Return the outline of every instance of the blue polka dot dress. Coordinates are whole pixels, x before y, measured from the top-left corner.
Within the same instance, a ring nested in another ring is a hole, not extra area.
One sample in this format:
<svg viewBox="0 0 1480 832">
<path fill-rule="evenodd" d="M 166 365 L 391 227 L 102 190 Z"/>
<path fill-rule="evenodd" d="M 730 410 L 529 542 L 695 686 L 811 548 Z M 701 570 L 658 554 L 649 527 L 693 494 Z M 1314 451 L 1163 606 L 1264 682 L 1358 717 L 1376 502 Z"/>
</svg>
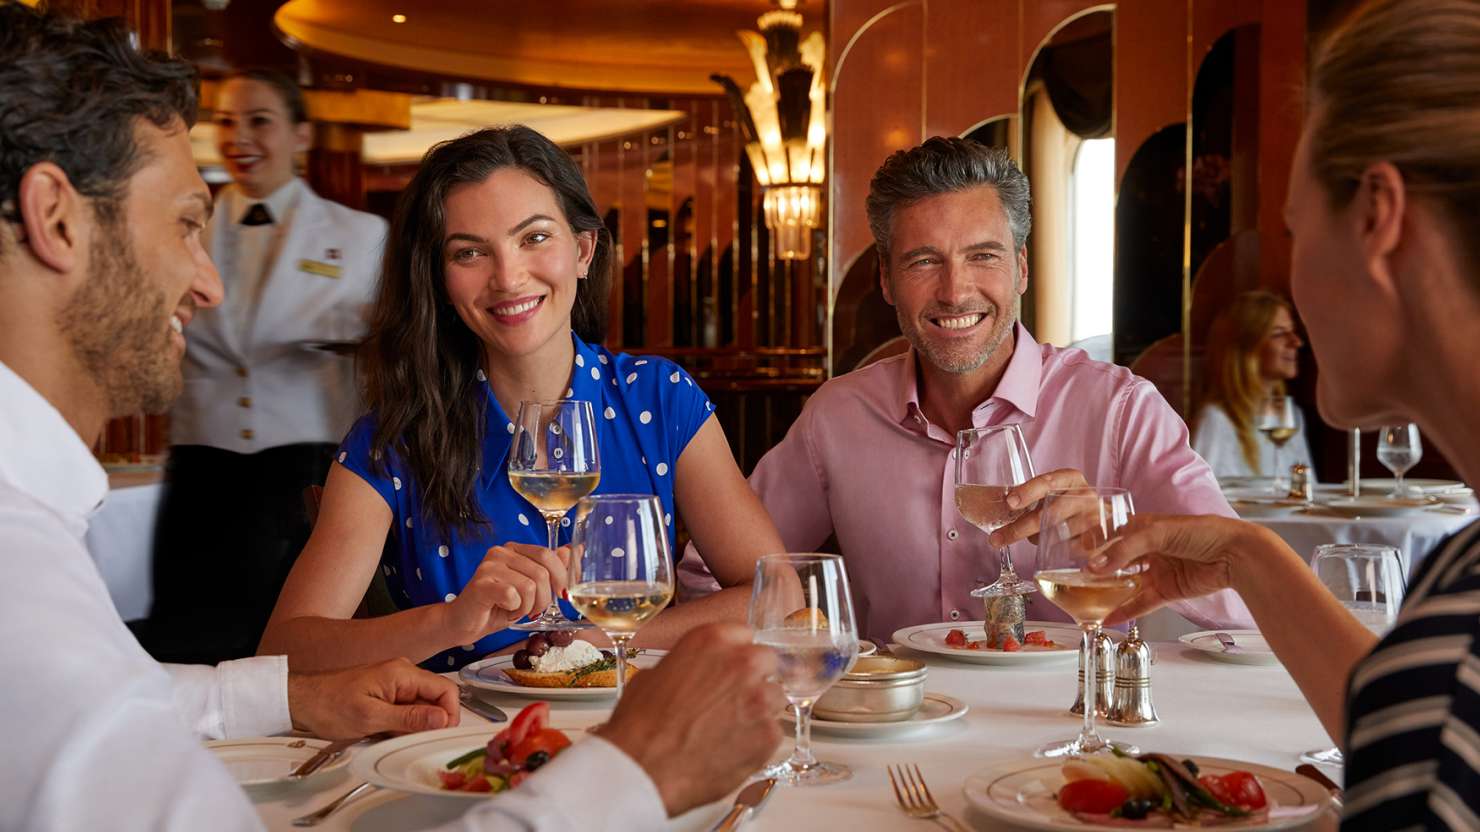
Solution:
<svg viewBox="0 0 1480 832">
<path fill-rule="evenodd" d="M 491 547 L 512 541 L 547 546 L 547 526 L 536 508 L 511 488 L 505 461 L 515 428 L 480 371 L 476 394 L 485 397 L 486 422 L 481 473 L 475 484 L 477 503 L 490 524 L 473 531 L 444 535 L 422 513 L 418 486 L 397 453 L 387 452 L 385 476 L 376 473 L 372 461 L 375 414 L 360 418 L 345 438 L 335 459 L 374 487 L 392 510 L 394 543 L 385 550 L 380 566 L 393 601 L 403 609 L 454 600 Z M 595 493 L 650 493 L 659 496 L 672 541 L 674 471 L 679 456 L 713 411 L 713 404 L 683 368 L 664 358 L 611 353 L 573 336 L 575 356 L 567 397 L 592 402 L 603 471 Z M 422 664 L 440 672 L 454 669 L 527 637 L 527 633 L 506 629 L 469 644 L 442 652 Z M 570 543 L 570 517 L 562 521 L 559 543 Z M 567 602 L 560 603 L 568 616 L 577 617 Z"/>
</svg>

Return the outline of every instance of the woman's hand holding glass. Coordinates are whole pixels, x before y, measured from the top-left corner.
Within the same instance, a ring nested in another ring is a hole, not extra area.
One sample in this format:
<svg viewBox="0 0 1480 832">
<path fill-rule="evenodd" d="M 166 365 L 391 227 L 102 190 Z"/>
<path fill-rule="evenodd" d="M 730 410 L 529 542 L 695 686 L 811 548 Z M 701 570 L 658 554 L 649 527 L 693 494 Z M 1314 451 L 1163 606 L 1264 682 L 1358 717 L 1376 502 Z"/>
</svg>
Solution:
<svg viewBox="0 0 1480 832">
<path fill-rule="evenodd" d="M 490 549 L 462 590 L 445 605 L 447 628 L 455 643 L 468 644 L 503 629 L 526 616 L 547 607 L 566 591 L 571 557 L 569 546 L 554 550 L 532 544 L 512 542 Z"/>
</svg>

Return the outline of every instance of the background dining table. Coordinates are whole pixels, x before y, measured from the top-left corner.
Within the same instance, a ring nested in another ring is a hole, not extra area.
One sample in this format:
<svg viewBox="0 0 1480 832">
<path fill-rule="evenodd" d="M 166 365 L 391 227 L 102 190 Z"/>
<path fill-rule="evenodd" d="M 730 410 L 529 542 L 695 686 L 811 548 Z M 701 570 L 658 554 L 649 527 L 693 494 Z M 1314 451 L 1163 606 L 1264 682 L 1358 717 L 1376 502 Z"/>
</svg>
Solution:
<svg viewBox="0 0 1480 832">
<path fill-rule="evenodd" d="M 1075 697 L 1075 661 L 1071 658 L 1034 666 L 976 665 L 896 647 L 894 654 L 922 659 L 928 664 L 927 690 L 957 698 L 970 707 L 964 717 L 901 737 L 841 738 L 814 730 L 814 751 L 819 758 L 848 764 L 854 775 L 843 783 L 814 787 L 777 787 L 761 814 L 744 828 L 758 830 L 846 829 L 936 829 L 932 823 L 907 818 L 895 803 L 885 768 L 898 763 L 917 764 L 941 807 L 973 829 L 1014 829 L 970 806 L 961 788 L 969 775 L 995 765 L 1027 758 L 1040 743 L 1074 736 L 1081 721 L 1067 712 Z M 1230 664 L 1174 641 L 1154 644 L 1156 660 L 1151 670 L 1153 699 L 1161 721 L 1153 726 L 1133 728 L 1102 727 L 1106 737 L 1135 743 L 1144 751 L 1229 758 L 1294 771 L 1302 752 L 1332 744 L 1283 666 Z M 467 808 L 466 798 L 415 796 L 381 789 L 348 804 L 317 828 L 361 832 L 419 829 L 451 820 Z M 319 808 L 357 784 L 348 767 L 294 785 L 252 788 L 248 791 L 268 829 L 291 829 L 291 819 Z M 552 702 L 554 727 L 570 729 L 593 726 L 609 716 L 609 700 Z M 674 830 L 707 830 L 726 813 L 729 798 L 684 814 L 669 824 Z M 530 700 L 483 692 L 487 699 L 512 714 Z M 1302 829 L 1335 829 L 1335 811 L 1328 810 Z M 464 709 L 463 726 L 486 722 Z M 790 730 L 775 759 L 790 753 Z M 1339 782 L 1339 770 L 1325 772 Z"/>
</svg>

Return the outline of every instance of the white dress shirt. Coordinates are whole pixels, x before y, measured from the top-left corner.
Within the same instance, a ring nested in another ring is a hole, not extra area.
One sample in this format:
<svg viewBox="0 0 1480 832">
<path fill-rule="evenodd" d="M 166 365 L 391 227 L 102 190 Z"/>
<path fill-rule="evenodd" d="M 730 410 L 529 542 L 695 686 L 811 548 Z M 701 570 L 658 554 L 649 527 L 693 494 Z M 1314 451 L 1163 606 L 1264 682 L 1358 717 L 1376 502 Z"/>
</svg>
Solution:
<svg viewBox="0 0 1480 832">
<path fill-rule="evenodd" d="M 1243 454 L 1236 429 L 1225 411 L 1217 405 L 1207 404 L 1200 411 L 1192 448 L 1203 457 L 1218 477 L 1257 477 L 1288 476 L 1290 467 L 1297 462 L 1313 467 L 1311 453 L 1306 433 L 1302 410 L 1292 402 L 1297 433 L 1279 452 L 1281 471 L 1275 471 L 1275 454 L 1278 447 L 1264 434 L 1256 429 L 1254 437 L 1259 456 L 1259 470 L 1251 469 Z"/>
<path fill-rule="evenodd" d="M 199 739 L 279 733 L 289 729 L 286 658 L 262 657 L 223 663 L 215 667 L 159 665 L 148 656 L 121 621 L 83 542 L 89 516 L 107 495 L 107 476 L 63 416 L 22 378 L 0 362 L 0 550 L 13 583 L 0 606 L 0 738 L 0 832 L 15 830 L 260 830 L 261 822 L 246 795 Z M 616 816 L 624 828 L 642 829 L 662 826 L 666 813 L 654 784 L 628 756 L 600 738 L 587 738 L 512 792 L 478 806 L 443 830 L 597 829 Z M 579 784 L 582 800 L 570 798 L 571 784 Z"/>
<path fill-rule="evenodd" d="M 242 194 L 229 204 L 228 225 L 220 231 L 226 258 L 235 276 L 235 288 L 239 296 L 232 305 L 236 318 L 235 322 L 244 339 L 248 336 L 260 304 L 262 289 L 294 218 L 293 214 L 303 188 L 301 179 L 294 177 L 263 199 L 253 199 Z M 271 224 L 248 226 L 241 223 L 252 205 L 263 204 L 272 219 Z"/>
</svg>

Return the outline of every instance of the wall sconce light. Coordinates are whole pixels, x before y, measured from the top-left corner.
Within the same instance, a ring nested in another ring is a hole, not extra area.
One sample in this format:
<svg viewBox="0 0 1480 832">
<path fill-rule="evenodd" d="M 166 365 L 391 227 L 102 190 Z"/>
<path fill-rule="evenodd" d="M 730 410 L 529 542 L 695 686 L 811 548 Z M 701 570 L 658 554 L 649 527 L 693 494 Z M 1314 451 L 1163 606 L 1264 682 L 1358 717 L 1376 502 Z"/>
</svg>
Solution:
<svg viewBox="0 0 1480 832">
<path fill-rule="evenodd" d="M 746 151 L 757 179 L 763 187 L 765 222 L 771 231 L 776 258 L 786 260 L 807 259 L 811 250 L 811 231 L 820 225 L 826 162 L 823 154 L 826 141 L 826 94 L 823 71 L 826 54 L 825 40 L 819 31 L 801 39 L 802 15 L 795 10 L 799 0 L 777 0 L 779 7 L 758 17 L 758 31 L 737 32 L 755 64 L 756 80 L 743 94 L 732 78 L 716 73 L 710 78 L 725 88 L 739 120 Z"/>
</svg>

